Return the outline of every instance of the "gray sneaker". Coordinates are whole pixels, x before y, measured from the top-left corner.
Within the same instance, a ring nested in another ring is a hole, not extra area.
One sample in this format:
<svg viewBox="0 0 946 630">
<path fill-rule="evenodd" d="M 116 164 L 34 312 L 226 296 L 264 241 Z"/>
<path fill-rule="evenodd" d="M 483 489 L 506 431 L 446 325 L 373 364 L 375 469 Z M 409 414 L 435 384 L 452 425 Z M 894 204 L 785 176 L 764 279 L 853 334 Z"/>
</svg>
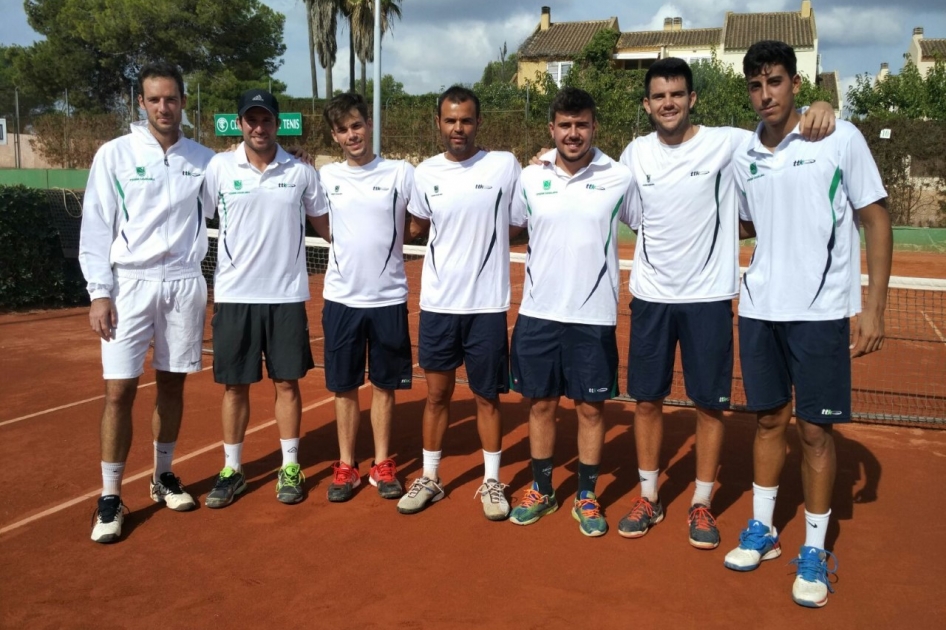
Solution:
<svg viewBox="0 0 946 630">
<path fill-rule="evenodd" d="M 432 480 L 427 477 L 420 477 L 412 482 L 407 493 L 398 501 L 397 508 L 399 513 L 406 514 L 412 514 L 417 513 L 423 510 L 430 504 L 438 501 L 444 498 L 445 494 L 439 479 Z"/>
<path fill-rule="evenodd" d="M 247 486 L 244 474 L 240 471 L 235 471 L 232 467 L 226 466 L 219 474 L 216 482 L 213 488 L 205 499 L 205 505 L 209 508 L 222 508 L 230 505 L 233 501 L 235 496 L 246 490 Z"/>
<path fill-rule="evenodd" d="M 479 495 L 483 506 L 483 510 L 487 519 L 493 521 L 502 521 L 509 517 L 510 510 L 510 506 L 504 492 L 508 485 L 499 482 L 494 479 L 487 479 L 476 491 L 474 496 Z"/>
</svg>

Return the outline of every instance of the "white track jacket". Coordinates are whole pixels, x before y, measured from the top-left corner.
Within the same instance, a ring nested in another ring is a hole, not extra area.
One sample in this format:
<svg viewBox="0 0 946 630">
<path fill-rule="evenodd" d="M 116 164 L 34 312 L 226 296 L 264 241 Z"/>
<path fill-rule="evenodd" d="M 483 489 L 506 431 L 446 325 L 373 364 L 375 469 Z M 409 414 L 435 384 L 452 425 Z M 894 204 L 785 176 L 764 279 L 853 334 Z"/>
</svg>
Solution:
<svg viewBox="0 0 946 630">
<path fill-rule="evenodd" d="M 131 124 L 131 133 L 106 143 L 95 154 L 84 198 L 79 253 L 79 259 L 91 299 L 110 296 L 114 275 L 157 281 L 196 277 L 201 274 L 200 264 L 208 249 L 205 219 L 200 197 L 206 166 L 215 152 L 183 136 L 165 153 L 149 129 L 146 120 Z"/>
</svg>

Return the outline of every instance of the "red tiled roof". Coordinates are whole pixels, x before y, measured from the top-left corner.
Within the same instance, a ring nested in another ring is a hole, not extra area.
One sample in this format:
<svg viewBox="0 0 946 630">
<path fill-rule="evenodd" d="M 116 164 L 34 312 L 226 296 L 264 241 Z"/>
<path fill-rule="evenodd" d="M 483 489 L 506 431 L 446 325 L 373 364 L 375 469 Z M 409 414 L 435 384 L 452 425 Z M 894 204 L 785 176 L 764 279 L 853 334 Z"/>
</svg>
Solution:
<svg viewBox="0 0 946 630">
<path fill-rule="evenodd" d="M 537 29 L 521 46 L 518 53 L 518 59 L 565 58 L 572 57 L 581 51 L 591 40 L 597 32 L 606 29 L 618 30 L 618 22 L 616 16 L 606 20 L 554 23 L 546 30 Z"/>
<path fill-rule="evenodd" d="M 728 13 L 726 17 L 724 46 L 726 50 L 746 50 L 754 43 L 764 40 L 780 40 L 795 48 L 813 48 L 816 37 L 814 14 L 805 19 L 797 12 L 759 13 L 748 13 L 744 14 Z"/>
<path fill-rule="evenodd" d="M 651 31 L 629 32 L 622 33 L 616 47 L 620 50 L 622 49 L 659 48 L 663 46 L 680 48 L 681 47 L 697 47 L 720 46 L 722 37 L 722 28 L 706 28 L 704 29 L 688 29 L 676 31 Z"/>
</svg>

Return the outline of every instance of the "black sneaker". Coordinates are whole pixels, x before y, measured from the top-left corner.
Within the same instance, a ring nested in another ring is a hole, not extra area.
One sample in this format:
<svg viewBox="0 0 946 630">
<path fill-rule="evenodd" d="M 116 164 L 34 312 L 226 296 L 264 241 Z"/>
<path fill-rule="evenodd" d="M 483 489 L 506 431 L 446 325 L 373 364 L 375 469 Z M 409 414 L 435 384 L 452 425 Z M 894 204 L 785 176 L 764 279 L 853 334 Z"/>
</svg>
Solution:
<svg viewBox="0 0 946 630">
<path fill-rule="evenodd" d="M 660 501 L 652 502 L 644 497 L 636 497 L 630 511 L 619 523 L 618 532 L 622 537 L 633 538 L 644 536 L 650 528 L 663 520 L 664 516 L 664 511 Z"/>
<path fill-rule="evenodd" d="M 301 502 L 305 497 L 304 488 L 305 477 L 298 463 L 293 463 L 285 466 L 280 470 L 277 477 L 276 496 L 278 501 L 288 504 L 293 504 Z"/>
<path fill-rule="evenodd" d="M 96 511 L 93 515 L 93 526 L 91 536 L 91 540 L 98 543 L 114 543 L 120 538 L 122 525 L 124 516 L 123 512 L 125 508 L 119 495 L 107 495 L 99 498 Z"/>
<path fill-rule="evenodd" d="M 721 540 L 715 519 L 707 506 L 700 504 L 695 504 L 689 508 L 688 518 L 689 530 L 689 542 L 693 547 L 701 549 L 715 549 Z"/>
<path fill-rule="evenodd" d="M 242 493 L 247 488 L 244 474 L 227 466 L 219 474 L 214 487 L 208 495 L 205 501 L 205 505 L 209 508 L 221 508 L 229 505 L 233 502 L 235 495 Z"/>
</svg>

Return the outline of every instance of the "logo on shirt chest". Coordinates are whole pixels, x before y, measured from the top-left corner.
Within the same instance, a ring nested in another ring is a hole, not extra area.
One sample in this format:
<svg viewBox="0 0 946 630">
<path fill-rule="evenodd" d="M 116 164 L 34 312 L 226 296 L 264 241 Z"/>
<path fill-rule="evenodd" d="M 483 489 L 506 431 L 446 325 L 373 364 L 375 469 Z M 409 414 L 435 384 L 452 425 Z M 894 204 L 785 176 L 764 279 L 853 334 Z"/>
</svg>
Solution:
<svg viewBox="0 0 946 630">
<path fill-rule="evenodd" d="M 791 166 L 796 167 L 811 164 L 813 164 L 817 161 L 814 159 L 803 159 L 799 160 L 795 160 Z"/>
<path fill-rule="evenodd" d="M 376 191 L 386 192 L 390 190 L 391 189 L 387 187 L 377 186 L 373 186 L 371 190 Z"/>
<path fill-rule="evenodd" d="M 604 191 L 607 189 L 602 185 L 589 183 L 590 184 L 586 184 L 585 188 L 589 190 Z"/>
<path fill-rule="evenodd" d="M 696 177 L 709 174 L 709 171 L 692 171 L 690 174 L 691 177 Z"/>
<path fill-rule="evenodd" d="M 182 170 L 182 176 L 185 177 L 200 177 L 204 174 L 203 173 L 198 171 Z"/>
<path fill-rule="evenodd" d="M 233 183 L 234 190 L 238 191 L 242 190 L 243 185 L 242 180 L 234 180 Z"/>
<path fill-rule="evenodd" d="M 544 180 L 542 184 L 542 191 L 536 194 L 540 196 L 543 195 L 547 195 L 558 194 L 558 190 L 552 190 L 552 180 Z"/>
<path fill-rule="evenodd" d="M 492 189 L 492 185 L 482 184 L 476 184 L 474 188 L 477 190 L 487 190 Z"/>
<path fill-rule="evenodd" d="M 277 187 L 280 188 L 295 188 L 297 184 L 291 183 L 278 183 Z"/>
<path fill-rule="evenodd" d="M 442 195 L 439 185 L 434 185 L 433 188 L 433 192 L 431 196 L 438 196 Z"/>
<path fill-rule="evenodd" d="M 757 164 L 758 163 L 754 162 L 749 165 L 749 171 L 751 176 L 747 179 L 747 183 L 764 176 L 764 173 L 759 174 L 759 169 Z"/>
<path fill-rule="evenodd" d="M 642 186 L 654 186 L 655 184 L 651 179 L 651 175 L 647 174 L 645 174 L 646 179 L 645 183 L 642 184 Z"/>
<path fill-rule="evenodd" d="M 143 181 L 154 181 L 154 178 L 148 175 L 147 170 L 145 166 L 135 166 L 135 177 L 128 180 L 132 182 Z"/>
<path fill-rule="evenodd" d="M 330 194 L 334 196 L 335 195 L 341 195 L 340 186 L 336 184 Z"/>
</svg>

